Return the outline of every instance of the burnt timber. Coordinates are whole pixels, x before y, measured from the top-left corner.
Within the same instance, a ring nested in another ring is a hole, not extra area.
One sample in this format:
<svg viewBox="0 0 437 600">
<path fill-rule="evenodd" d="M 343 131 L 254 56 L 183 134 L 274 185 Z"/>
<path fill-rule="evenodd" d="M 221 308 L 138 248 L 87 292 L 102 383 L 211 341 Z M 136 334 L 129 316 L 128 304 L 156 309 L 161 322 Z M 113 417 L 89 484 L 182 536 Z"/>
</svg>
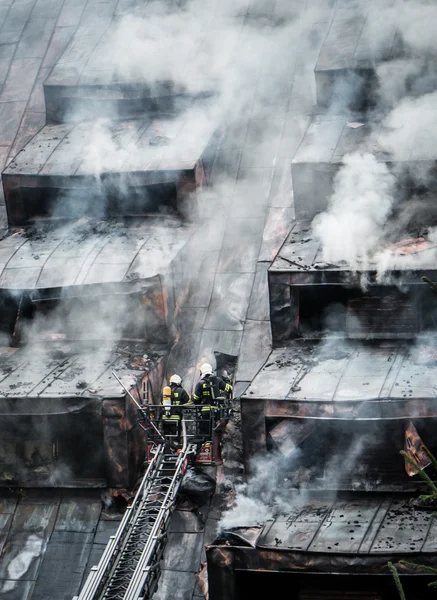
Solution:
<svg viewBox="0 0 437 600">
<path fill-rule="evenodd" d="M 12 344 L 2 348 L 1 365 L 3 430 L 1 448 L 4 465 L 0 481 L 5 486 L 49 486 L 130 488 L 135 482 L 142 467 L 145 443 L 136 408 L 110 374 L 116 371 L 140 401 L 157 399 L 165 369 L 177 296 L 178 274 L 191 229 L 174 219 L 161 219 L 155 225 L 152 219 L 128 226 L 116 221 L 98 223 L 87 220 L 59 228 L 43 226 L 14 233 L 0 241 L 5 267 L 0 278 L 0 295 L 3 308 L 1 323 L 2 334 Z M 81 470 L 79 457 L 87 455 L 85 471 Z M 21 439 L 24 431 L 28 433 L 26 440 Z M 109 321 L 104 326 L 103 314 Z"/>
<path fill-rule="evenodd" d="M 429 419 L 431 428 L 437 413 L 435 369 L 427 360 L 428 345 L 418 346 L 399 341 L 363 342 L 352 340 L 310 341 L 296 340 L 285 347 L 275 349 L 243 395 L 241 402 L 243 419 L 244 439 L 247 458 L 278 443 L 280 448 L 288 441 L 298 445 L 311 434 L 315 436 L 330 421 L 345 431 L 349 425 L 350 431 L 358 435 L 360 430 L 370 432 L 377 421 L 384 424 L 378 437 L 383 437 L 382 431 L 396 421 L 399 427 L 398 443 L 402 448 L 404 423 L 410 419 L 421 421 Z M 289 419 L 296 426 L 285 432 L 285 440 L 281 436 L 274 442 L 278 419 Z M 390 455 L 398 467 L 398 476 L 402 478 L 403 461 L 397 454 L 397 446 Z M 306 419 L 314 426 L 300 438 L 297 425 Z M 373 441 L 375 454 L 380 443 Z M 399 487 L 407 486 L 404 481 Z M 380 481 L 379 488 L 385 483 Z M 387 454 L 387 450 L 378 451 Z"/>
<path fill-rule="evenodd" d="M 56 342 L 44 345 L 44 351 L 35 344 L 0 357 L 1 383 L 0 399 L 2 471 L 0 475 L 0 484 L 9 487 L 69 487 L 132 488 L 141 469 L 145 454 L 144 435 L 138 424 L 137 410 L 132 401 L 110 374 L 115 370 L 137 399 L 142 402 L 147 389 L 149 397 L 158 396 L 165 365 L 166 353 L 154 351 L 140 344 L 119 344 L 115 347 L 89 346 Z"/>
<path fill-rule="evenodd" d="M 321 334 L 323 315 L 332 303 L 343 304 L 343 312 L 338 317 L 337 328 L 349 336 L 367 338 L 413 338 L 433 328 L 434 294 L 421 280 L 422 275 L 434 280 L 437 276 L 436 266 L 437 248 L 423 238 L 423 252 L 408 254 L 390 243 L 380 249 L 391 268 L 381 275 L 377 257 L 371 257 L 354 271 L 343 260 L 337 264 L 326 263 L 323 256 L 323 247 L 320 240 L 314 235 L 308 220 L 295 223 L 268 270 L 271 327 L 274 342 L 278 344 L 299 335 Z M 364 275 L 368 285 L 366 293 L 362 292 L 360 281 Z M 353 321 L 355 315 L 360 321 Z"/>
</svg>

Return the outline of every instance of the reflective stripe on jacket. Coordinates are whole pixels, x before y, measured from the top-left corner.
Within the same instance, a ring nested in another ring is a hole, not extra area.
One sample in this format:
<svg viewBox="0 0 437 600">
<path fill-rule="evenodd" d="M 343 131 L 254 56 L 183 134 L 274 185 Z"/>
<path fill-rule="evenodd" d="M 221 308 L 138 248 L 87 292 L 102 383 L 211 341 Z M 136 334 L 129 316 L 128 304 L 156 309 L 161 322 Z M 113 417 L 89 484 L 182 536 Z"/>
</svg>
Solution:
<svg viewBox="0 0 437 600">
<path fill-rule="evenodd" d="M 166 414 L 164 406 L 164 413 L 162 417 L 163 420 L 181 420 L 181 406 L 186 405 L 192 404 L 192 403 L 188 394 L 182 386 L 178 386 L 174 384 L 170 384 L 171 392 L 171 403 L 170 414 Z"/>
</svg>

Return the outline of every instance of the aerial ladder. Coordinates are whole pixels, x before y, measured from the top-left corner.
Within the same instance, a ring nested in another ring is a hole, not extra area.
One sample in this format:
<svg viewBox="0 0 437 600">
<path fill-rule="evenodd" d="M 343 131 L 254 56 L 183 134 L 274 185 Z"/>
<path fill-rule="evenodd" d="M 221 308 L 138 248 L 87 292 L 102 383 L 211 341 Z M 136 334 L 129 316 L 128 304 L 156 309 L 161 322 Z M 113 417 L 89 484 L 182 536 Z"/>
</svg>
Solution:
<svg viewBox="0 0 437 600">
<path fill-rule="evenodd" d="M 152 406 L 146 407 L 140 405 L 116 375 L 112 373 L 135 404 L 148 426 L 145 430 L 152 430 L 153 442 L 147 469 L 142 479 L 132 503 L 126 510 L 115 535 L 111 536 L 98 564 L 92 568 L 79 595 L 72 600 L 149 600 L 156 590 L 160 575 L 160 565 L 167 538 L 167 529 L 172 515 L 175 509 L 177 496 L 190 455 L 202 455 L 198 452 L 199 436 L 187 433 L 187 424 L 198 428 L 197 419 L 186 421 L 185 416 L 181 422 L 181 434 L 182 446 L 175 451 L 175 442 L 164 436 L 155 425 L 151 413 L 163 407 Z M 223 406 L 211 413 L 210 431 L 205 438 L 214 439 L 216 433 L 229 415 L 229 407 Z M 183 410 L 196 414 L 197 408 L 192 406 Z M 214 459 L 214 450 L 208 460 Z"/>
<path fill-rule="evenodd" d="M 164 443 L 158 444 L 155 448 L 153 455 L 133 501 L 126 511 L 115 535 L 111 537 L 97 566 L 93 566 L 81 592 L 72 600 L 135 600 L 151 598 L 156 589 L 160 574 L 160 564 L 166 541 L 166 533 L 170 519 L 175 507 L 176 498 L 187 462 L 188 455 L 196 450 L 196 446 L 188 443 L 183 421 L 183 446 L 177 454 Z"/>
</svg>

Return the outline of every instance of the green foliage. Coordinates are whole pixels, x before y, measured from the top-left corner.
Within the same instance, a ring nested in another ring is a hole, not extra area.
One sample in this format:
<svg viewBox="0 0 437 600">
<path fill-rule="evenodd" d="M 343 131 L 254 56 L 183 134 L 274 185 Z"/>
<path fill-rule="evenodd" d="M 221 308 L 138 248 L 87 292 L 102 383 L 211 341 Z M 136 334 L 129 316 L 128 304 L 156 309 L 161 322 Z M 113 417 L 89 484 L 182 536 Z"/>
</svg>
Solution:
<svg viewBox="0 0 437 600">
<path fill-rule="evenodd" d="M 417 569 L 424 572 L 433 574 L 437 574 L 437 569 L 426 565 L 422 565 L 415 563 L 403 560 L 399 560 L 399 564 L 413 569 Z"/>
<path fill-rule="evenodd" d="M 432 289 L 436 291 L 437 291 L 437 284 L 434 282 L 429 278 L 425 276 L 424 276 L 421 278 L 423 282 L 427 283 L 430 287 Z"/>
<path fill-rule="evenodd" d="M 433 466 L 437 473 L 437 460 L 428 448 L 428 447 L 423 444 L 422 443 L 422 447 L 425 452 L 431 461 L 431 462 Z"/>
<path fill-rule="evenodd" d="M 390 562 L 388 562 L 387 565 L 392 574 L 394 580 L 399 594 L 400 600 L 406 600 L 405 594 L 400 579 L 399 574 L 396 567 Z"/>
<path fill-rule="evenodd" d="M 405 451 L 401 450 L 400 454 L 404 457 L 408 464 L 412 466 L 416 471 L 417 475 L 428 485 L 432 493 L 430 494 L 420 496 L 420 499 L 426 502 L 437 501 L 437 487 L 431 479 L 410 457 Z M 437 568 L 419 564 L 403 560 L 399 560 L 399 564 L 410 569 L 419 570 L 426 573 L 437 575 Z M 397 568 L 390 561 L 387 565 L 393 577 L 399 594 L 400 600 L 406 600 L 405 594 L 402 586 Z M 437 472 L 437 460 L 428 448 L 423 444 L 423 448 L 427 455 L 430 459 L 433 466 Z M 421 279 L 432 285 L 433 289 L 437 290 L 437 284 L 424 277 Z M 428 587 L 437 588 L 437 580 L 428 584 Z"/>
</svg>

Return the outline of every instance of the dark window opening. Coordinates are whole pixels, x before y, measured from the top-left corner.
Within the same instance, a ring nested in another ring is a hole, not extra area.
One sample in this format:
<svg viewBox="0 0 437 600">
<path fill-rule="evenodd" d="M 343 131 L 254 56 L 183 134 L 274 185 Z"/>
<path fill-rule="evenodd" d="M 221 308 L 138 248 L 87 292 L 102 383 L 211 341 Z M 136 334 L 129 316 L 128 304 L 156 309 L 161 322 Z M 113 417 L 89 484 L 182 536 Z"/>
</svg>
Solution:
<svg viewBox="0 0 437 600">
<path fill-rule="evenodd" d="M 412 338 L 422 331 L 437 330 L 437 295 L 425 285 L 411 287 L 403 291 L 395 287 L 373 287 L 365 294 L 361 289 L 327 285 L 296 288 L 292 288 L 297 295 L 298 321 L 298 331 L 302 334 L 317 334 L 333 332 L 340 332 L 352 338 Z"/>
<path fill-rule="evenodd" d="M 248 571 L 236 571 L 236 584 L 237 592 L 235 600 L 261 600 L 285 597 L 289 600 L 399 600 L 399 595 L 391 575 L 337 575 L 286 573 L 276 573 Z M 435 579 L 427 576 L 400 576 L 407 598 L 426 600 L 430 600 L 435 597 L 435 592 L 426 585 Z"/>
<path fill-rule="evenodd" d="M 22 343 L 28 343 L 34 341 L 57 340 L 81 340 L 90 341 L 127 339 L 144 340 L 146 336 L 146 312 L 143 305 L 143 296 L 141 292 L 126 294 L 112 294 L 88 295 L 71 297 L 41 296 L 37 295 L 33 298 L 27 295 L 23 296 L 19 316 L 14 326 L 16 340 Z"/>
<path fill-rule="evenodd" d="M 87 217 L 100 219 L 104 218 L 143 215 L 165 216 L 178 214 L 177 201 L 177 191 L 175 182 L 171 182 L 143 185 L 128 180 L 124 181 L 102 178 L 96 187 L 91 186 L 66 189 L 55 188 L 21 188 L 22 201 L 26 208 L 27 219 L 31 220 L 40 217 L 48 219 L 69 220 Z"/>
<path fill-rule="evenodd" d="M 103 434 L 101 418 L 95 414 L 88 412 L 51 415 L 38 414 L 31 416 L 17 415 L 11 416 L 3 415 L 0 424 L 0 484 L 5 485 L 47 486 L 72 485 L 82 480 L 105 479 L 105 469 L 103 451 Z"/>
<path fill-rule="evenodd" d="M 290 456 L 287 463 L 290 471 L 288 478 L 290 487 L 307 487 L 312 488 L 366 491 L 400 490 L 415 489 L 421 481 L 417 476 L 409 477 L 405 469 L 404 459 L 399 452 L 404 449 L 405 439 L 405 429 L 409 420 L 389 421 L 330 421 L 317 421 L 316 426 L 308 432 L 297 445 L 299 450 Z M 415 419 L 414 424 L 421 439 L 433 452 L 437 451 L 434 440 L 435 422 L 430 419 Z M 269 449 L 277 449 L 272 439 L 269 435 Z M 270 419 L 267 424 L 269 432 L 274 426 L 275 421 Z M 313 423 L 310 419 L 295 419 L 294 421 L 304 423 Z M 432 478 L 436 478 L 431 466 L 426 471 Z"/>
</svg>

